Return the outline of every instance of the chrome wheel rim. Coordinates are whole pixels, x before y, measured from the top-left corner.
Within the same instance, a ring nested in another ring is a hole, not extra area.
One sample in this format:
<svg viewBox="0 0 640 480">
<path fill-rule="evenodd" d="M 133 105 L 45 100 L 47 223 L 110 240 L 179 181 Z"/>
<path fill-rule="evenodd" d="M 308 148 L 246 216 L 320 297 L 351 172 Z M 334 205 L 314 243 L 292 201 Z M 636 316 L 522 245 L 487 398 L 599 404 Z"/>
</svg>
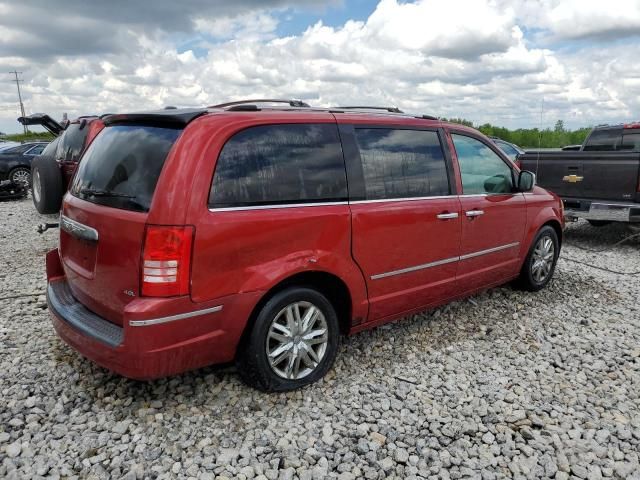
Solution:
<svg viewBox="0 0 640 480">
<path fill-rule="evenodd" d="M 301 301 L 289 304 L 276 315 L 269 328 L 265 345 L 267 357 L 270 367 L 279 377 L 291 380 L 296 380 L 306 377 L 316 369 L 324 357 L 328 346 L 328 330 L 325 316 L 318 307 L 309 302 Z"/>
<path fill-rule="evenodd" d="M 30 182 L 31 178 L 31 175 L 29 171 L 22 169 L 18 170 L 16 170 L 12 175 L 12 180 L 16 183 L 20 183 L 26 186 L 28 186 Z"/>
<path fill-rule="evenodd" d="M 40 178 L 39 171 L 36 169 L 33 175 L 33 181 L 32 190 L 35 201 L 38 202 L 40 201 L 41 193 L 41 183 Z"/>
<path fill-rule="evenodd" d="M 544 236 L 539 239 L 535 246 L 532 259 L 531 269 L 532 277 L 537 283 L 541 283 L 547 279 L 551 272 L 554 260 L 555 252 L 555 247 L 551 238 L 547 236 Z"/>
</svg>

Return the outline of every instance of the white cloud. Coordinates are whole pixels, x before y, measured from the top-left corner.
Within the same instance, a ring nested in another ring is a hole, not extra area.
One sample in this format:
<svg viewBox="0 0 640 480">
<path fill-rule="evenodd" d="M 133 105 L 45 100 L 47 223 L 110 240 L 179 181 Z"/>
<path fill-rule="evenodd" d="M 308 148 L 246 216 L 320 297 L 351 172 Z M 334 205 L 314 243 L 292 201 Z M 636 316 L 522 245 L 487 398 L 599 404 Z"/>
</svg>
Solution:
<svg viewBox="0 0 640 480">
<path fill-rule="evenodd" d="M 562 117 L 568 125 L 585 125 L 640 117 L 640 68 L 635 49 L 604 41 L 602 25 L 619 25 L 617 18 L 585 1 L 562 0 L 517 1 L 495 0 L 421 0 L 411 3 L 383 0 L 365 21 L 352 20 L 336 28 L 317 21 L 297 36 L 277 37 L 278 10 L 253 10 L 211 21 L 196 16 L 189 46 L 184 52 L 177 47 L 186 37 L 137 27 L 125 51 L 68 56 L 60 55 L 39 59 L 16 55 L 0 57 L 0 68 L 24 70 L 25 103 L 30 111 L 46 111 L 59 117 L 65 110 L 71 115 L 138 110 L 168 105 L 187 106 L 214 104 L 230 99 L 265 96 L 302 98 L 317 105 L 368 104 L 396 105 L 412 111 L 510 126 L 538 126 L 542 99 L 545 105 L 544 120 L 547 125 Z M 599 34 L 599 42 L 579 41 L 579 48 L 557 48 L 546 40 L 542 46 L 523 33 L 535 27 L 548 39 L 560 36 L 565 22 L 575 22 L 579 38 Z M 19 130 L 13 111 L 0 110 L 0 130 Z M 615 7 L 627 7 L 626 25 L 633 25 L 636 2 L 620 0 Z M 13 90 L 0 91 L 0 107 L 15 102 Z M 589 19 L 598 14 L 599 23 Z"/>
</svg>

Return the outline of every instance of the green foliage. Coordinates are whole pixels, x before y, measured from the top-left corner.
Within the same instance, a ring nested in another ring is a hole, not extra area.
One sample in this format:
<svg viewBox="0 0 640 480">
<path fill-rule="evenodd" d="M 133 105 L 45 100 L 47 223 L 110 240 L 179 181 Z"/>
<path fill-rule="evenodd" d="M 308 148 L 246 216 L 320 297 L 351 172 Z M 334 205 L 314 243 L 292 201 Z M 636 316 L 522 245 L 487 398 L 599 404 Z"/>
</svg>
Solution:
<svg viewBox="0 0 640 480">
<path fill-rule="evenodd" d="M 563 120 L 558 120 L 553 129 L 548 128 L 541 130 L 537 128 L 512 130 L 504 127 L 495 126 L 488 123 L 483 125 L 475 126 L 471 121 L 456 118 L 448 119 L 443 118 L 443 120 L 476 128 L 485 135 L 498 137 L 508 142 L 513 143 L 523 148 L 558 148 L 569 145 L 582 144 L 588 134 L 591 130 L 591 126 L 574 130 L 567 130 L 565 129 Z"/>
<path fill-rule="evenodd" d="M 30 132 L 26 134 L 12 134 L 4 136 L 3 139 L 9 141 L 19 142 L 36 141 L 52 141 L 55 137 L 51 133 L 47 132 Z"/>
</svg>

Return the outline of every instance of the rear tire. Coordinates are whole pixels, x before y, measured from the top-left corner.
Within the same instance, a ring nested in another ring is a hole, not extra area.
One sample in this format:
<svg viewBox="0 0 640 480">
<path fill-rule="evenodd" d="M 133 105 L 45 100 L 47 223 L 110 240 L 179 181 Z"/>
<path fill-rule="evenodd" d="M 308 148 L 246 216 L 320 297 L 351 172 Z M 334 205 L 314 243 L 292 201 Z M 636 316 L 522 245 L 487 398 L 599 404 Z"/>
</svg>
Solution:
<svg viewBox="0 0 640 480">
<path fill-rule="evenodd" d="M 62 175 L 59 166 L 53 157 L 47 156 L 48 157 L 40 156 L 33 160 L 31 168 L 32 188 L 32 198 L 37 211 L 41 214 L 51 214 L 58 213 L 60 209 L 64 192 L 63 189 Z"/>
<path fill-rule="evenodd" d="M 536 235 L 522 267 L 518 282 L 519 286 L 525 290 L 534 292 L 540 290 L 546 286 L 553 276 L 560 250 L 558 237 L 555 230 L 548 225 L 541 228 Z"/>
<path fill-rule="evenodd" d="M 275 294 L 261 308 L 251 329 L 238 347 L 236 366 L 241 377 L 246 384 L 262 391 L 270 392 L 294 390 L 314 382 L 323 377 L 334 363 L 339 343 L 339 323 L 334 307 L 324 295 L 310 288 L 300 287 L 291 287 Z"/>
<path fill-rule="evenodd" d="M 590 225 L 594 227 L 602 227 L 608 225 L 612 223 L 611 221 L 603 220 L 587 220 Z"/>
</svg>

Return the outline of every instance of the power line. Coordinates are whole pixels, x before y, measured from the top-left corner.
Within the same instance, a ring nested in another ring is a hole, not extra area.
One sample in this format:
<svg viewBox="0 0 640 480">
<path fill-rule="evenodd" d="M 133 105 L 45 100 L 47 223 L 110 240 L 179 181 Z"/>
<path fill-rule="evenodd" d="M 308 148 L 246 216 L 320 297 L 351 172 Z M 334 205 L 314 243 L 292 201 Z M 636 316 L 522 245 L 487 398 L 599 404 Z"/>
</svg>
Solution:
<svg viewBox="0 0 640 480">
<path fill-rule="evenodd" d="M 21 110 L 22 117 L 26 117 L 25 112 L 24 105 L 22 99 L 20 87 L 20 83 L 24 81 L 17 76 L 23 72 L 13 71 L 8 73 L 15 75 L 15 81 L 17 88 L 18 95 L 20 108 Z M 26 125 L 23 125 L 24 133 L 27 134 L 28 130 Z"/>
</svg>

